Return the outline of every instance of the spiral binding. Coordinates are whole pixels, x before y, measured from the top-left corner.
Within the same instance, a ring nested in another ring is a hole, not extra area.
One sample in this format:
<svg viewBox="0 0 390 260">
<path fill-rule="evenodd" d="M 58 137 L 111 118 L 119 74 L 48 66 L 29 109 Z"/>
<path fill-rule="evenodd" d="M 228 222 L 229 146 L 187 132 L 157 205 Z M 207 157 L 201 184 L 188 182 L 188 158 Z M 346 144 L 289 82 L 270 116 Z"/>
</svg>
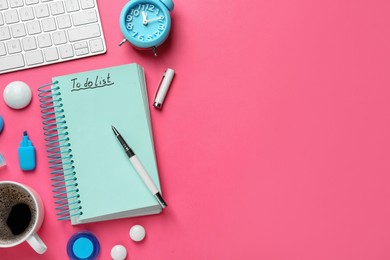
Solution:
<svg viewBox="0 0 390 260">
<path fill-rule="evenodd" d="M 40 103 L 45 140 L 47 149 L 51 173 L 51 178 L 55 201 L 58 219 L 61 220 L 70 220 L 70 218 L 82 215 L 82 210 L 81 203 L 76 175 L 73 158 L 69 135 L 66 124 L 66 119 L 63 107 L 60 89 L 58 81 L 38 87 L 39 94 L 38 94 Z"/>
</svg>

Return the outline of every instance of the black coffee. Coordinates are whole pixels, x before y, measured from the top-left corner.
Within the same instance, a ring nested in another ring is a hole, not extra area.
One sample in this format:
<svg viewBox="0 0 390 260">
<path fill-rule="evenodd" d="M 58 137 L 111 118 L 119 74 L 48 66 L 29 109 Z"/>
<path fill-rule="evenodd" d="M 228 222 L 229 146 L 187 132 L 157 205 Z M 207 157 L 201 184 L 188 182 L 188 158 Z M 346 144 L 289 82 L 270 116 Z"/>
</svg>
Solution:
<svg viewBox="0 0 390 260">
<path fill-rule="evenodd" d="M 34 225 L 37 215 L 35 203 L 30 194 L 25 190 L 17 185 L 7 183 L 5 184 L 0 184 L 0 244 L 4 245 L 16 243 L 27 233 L 31 231 Z"/>
<path fill-rule="evenodd" d="M 10 214 L 8 215 L 7 222 L 6 222 L 11 231 L 13 235 L 19 235 L 23 233 L 28 227 L 31 221 L 31 213 L 30 209 L 28 205 L 24 203 L 20 203 L 15 205 L 11 208 Z"/>
</svg>

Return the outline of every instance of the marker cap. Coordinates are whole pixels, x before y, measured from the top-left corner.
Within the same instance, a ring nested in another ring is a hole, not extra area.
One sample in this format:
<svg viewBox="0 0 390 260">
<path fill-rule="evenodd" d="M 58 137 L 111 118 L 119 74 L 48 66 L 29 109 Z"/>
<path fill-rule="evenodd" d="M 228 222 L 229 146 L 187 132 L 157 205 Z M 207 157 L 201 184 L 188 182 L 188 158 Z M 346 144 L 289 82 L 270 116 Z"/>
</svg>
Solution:
<svg viewBox="0 0 390 260">
<path fill-rule="evenodd" d="M 168 68 L 165 72 L 162 78 L 158 87 L 157 92 L 155 97 L 153 106 L 158 109 L 161 109 L 167 93 L 168 91 L 174 76 L 175 72 L 173 69 Z"/>
</svg>

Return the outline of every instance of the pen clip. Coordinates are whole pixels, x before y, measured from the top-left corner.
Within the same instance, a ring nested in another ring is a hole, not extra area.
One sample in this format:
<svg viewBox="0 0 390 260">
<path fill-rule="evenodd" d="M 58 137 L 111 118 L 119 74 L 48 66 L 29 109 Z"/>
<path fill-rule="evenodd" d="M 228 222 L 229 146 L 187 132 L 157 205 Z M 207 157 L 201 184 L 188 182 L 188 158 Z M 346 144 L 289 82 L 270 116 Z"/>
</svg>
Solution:
<svg viewBox="0 0 390 260">
<path fill-rule="evenodd" d="M 154 100 L 155 100 L 157 96 L 162 83 L 165 77 L 166 73 L 166 71 L 165 71 L 158 85 L 158 87 L 155 93 Z"/>
</svg>

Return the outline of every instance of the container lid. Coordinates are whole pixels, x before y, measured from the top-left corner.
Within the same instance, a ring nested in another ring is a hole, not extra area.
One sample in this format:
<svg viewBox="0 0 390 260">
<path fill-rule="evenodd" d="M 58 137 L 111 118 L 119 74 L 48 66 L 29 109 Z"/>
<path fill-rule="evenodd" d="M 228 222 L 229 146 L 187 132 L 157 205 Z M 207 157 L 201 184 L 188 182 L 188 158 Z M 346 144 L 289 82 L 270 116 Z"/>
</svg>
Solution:
<svg viewBox="0 0 390 260">
<path fill-rule="evenodd" d="M 2 131 L 4 126 L 4 122 L 2 117 L 0 114 L 0 134 Z"/>
<path fill-rule="evenodd" d="M 79 232 L 73 235 L 69 240 L 67 246 L 67 253 L 71 260 L 92 260 L 96 259 L 99 253 L 100 249 L 100 245 L 97 239 L 93 234 L 89 232 L 83 231 L 84 232 Z"/>
</svg>

